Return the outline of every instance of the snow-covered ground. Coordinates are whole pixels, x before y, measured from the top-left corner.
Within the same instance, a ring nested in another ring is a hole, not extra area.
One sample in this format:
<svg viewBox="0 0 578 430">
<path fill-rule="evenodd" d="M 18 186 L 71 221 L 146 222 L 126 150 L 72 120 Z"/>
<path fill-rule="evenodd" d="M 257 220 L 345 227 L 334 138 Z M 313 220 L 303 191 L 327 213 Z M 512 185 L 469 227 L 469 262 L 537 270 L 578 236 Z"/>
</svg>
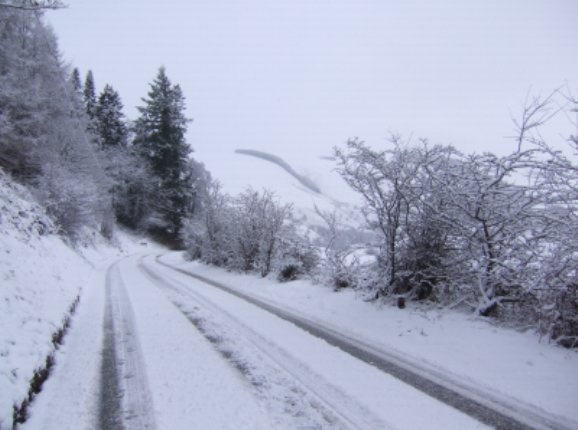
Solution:
<svg viewBox="0 0 578 430">
<path fill-rule="evenodd" d="M 327 325 L 348 336 L 397 353 L 421 366 L 482 391 L 488 390 L 512 404 L 530 408 L 540 414 L 552 416 L 567 428 L 576 428 L 578 384 L 573 376 L 578 370 L 578 354 L 541 342 L 534 335 L 512 332 L 462 314 L 383 307 L 357 300 L 351 291 L 333 292 L 328 288 L 303 281 L 280 284 L 273 280 L 237 274 L 184 261 L 181 254 L 147 247 L 100 270 L 103 277 L 84 296 L 64 346 L 58 353 L 56 370 L 31 408 L 31 417 L 22 429 L 57 429 L 99 428 L 99 405 L 102 401 L 101 352 L 108 288 L 123 329 L 118 329 L 124 404 L 137 397 L 143 402 L 123 412 L 129 428 L 291 429 L 300 428 L 348 429 L 486 428 L 482 424 L 336 348 L 272 314 L 216 288 L 160 265 L 155 257 L 162 254 L 161 261 L 230 285 L 234 288 Z"/>
<path fill-rule="evenodd" d="M 54 226 L 41 208 L 33 203 L 33 199 L 25 189 L 14 184 L 0 171 L 0 388 L 0 428 L 8 428 L 12 415 L 12 404 L 20 403 L 26 395 L 29 381 L 35 369 L 43 365 L 46 357 L 52 349 L 52 335 L 61 325 L 69 307 L 81 291 L 89 286 L 92 271 L 89 263 L 63 243 L 54 233 Z"/>
<path fill-rule="evenodd" d="M 273 280 L 247 275 L 241 275 L 183 260 L 180 255 L 167 255 L 163 260 L 206 277 L 220 281 L 238 290 L 327 325 L 342 333 L 388 351 L 392 351 L 426 369 L 445 375 L 449 379 L 521 406 L 543 413 L 567 418 L 571 427 L 578 427 L 578 354 L 542 340 L 532 331 L 524 333 L 494 326 L 486 318 L 445 310 L 403 309 L 364 302 L 355 297 L 355 292 L 346 290 L 336 293 L 329 288 L 303 280 L 280 284 Z"/>
<path fill-rule="evenodd" d="M 430 428 L 432 422 L 445 429 L 486 428 L 482 424 L 402 383 L 302 330 L 250 304 L 198 281 L 194 282 L 156 263 L 153 256 L 144 258 L 134 255 L 118 262 L 109 270 L 108 283 L 121 316 L 117 321 L 131 327 L 123 333 L 132 337 L 131 341 L 121 340 L 121 369 L 125 424 L 130 428 L 186 429 L 195 428 L 218 429 L 319 429 Z M 98 411 L 102 396 L 99 392 L 99 347 L 102 343 L 103 308 L 107 307 L 105 288 L 93 288 L 87 299 L 93 304 L 80 309 L 65 346 L 59 353 L 59 365 L 31 409 L 31 417 L 22 429 L 60 429 L 99 428 Z M 135 396 L 145 400 L 144 405 L 127 407 Z"/>
<path fill-rule="evenodd" d="M 578 354 L 539 339 L 534 332 L 522 333 L 494 326 L 484 319 L 447 310 L 412 308 L 402 310 L 360 300 L 353 291 L 334 292 L 329 288 L 303 280 L 280 284 L 273 280 L 233 273 L 185 261 L 181 255 L 119 232 L 114 246 L 97 240 L 73 251 L 56 234 L 48 218 L 24 189 L 0 176 L 0 408 L 0 430 L 12 428 L 12 406 L 25 398 L 31 376 L 53 350 L 52 334 L 60 328 L 73 300 L 80 295 L 80 301 L 63 345 L 56 352 L 53 373 L 30 407 L 30 418 L 22 429 L 102 429 L 104 396 L 103 391 L 103 347 L 107 340 L 106 321 L 113 321 L 123 417 L 128 428 L 186 429 L 393 428 L 484 428 L 482 424 L 261 309 L 217 289 L 159 264 L 156 259 L 220 282 L 345 335 L 398 356 L 421 369 L 480 393 L 553 418 L 568 428 L 578 428 Z"/>
<path fill-rule="evenodd" d="M 98 341 L 102 328 L 97 322 L 102 310 L 94 297 L 104 284 L 106 268 L 123 255 L 141 249 L 140 240 L 126 235 L 119 235 L 120 241 L 113 245 L 98 239 L 98 235 L 87 232 L 86 245 L 80 244 L 74 249 L 63 241 L 49 217 L 25 188 L 14 183 L 0 169 L 0 430 L 9 429 L 12 425 L 13 405 L 19 405 L 28 395 L 29 383 L 35 371 L 45 365 L 46 359 L 55 349 L 52 339 L 53 334 L 60 329 L 75 299 L 80 296 L 77 314 L 92 314 L 85 323 L 83 335 L 92 339 L 90 348 L 86 351 L 79 350 L 88 361 L 88 368 L 99 361 L 100 345 Z M 63 346 L 56 355 L 55 373 L 64 371 L 59 360 L 70 344 L 67 337 Z M 78 393 L 86 390 L 81 377 L 78 381 Z M 73 315 L 72 324 L 78 332 L 79 318 Z"/>
</svg>

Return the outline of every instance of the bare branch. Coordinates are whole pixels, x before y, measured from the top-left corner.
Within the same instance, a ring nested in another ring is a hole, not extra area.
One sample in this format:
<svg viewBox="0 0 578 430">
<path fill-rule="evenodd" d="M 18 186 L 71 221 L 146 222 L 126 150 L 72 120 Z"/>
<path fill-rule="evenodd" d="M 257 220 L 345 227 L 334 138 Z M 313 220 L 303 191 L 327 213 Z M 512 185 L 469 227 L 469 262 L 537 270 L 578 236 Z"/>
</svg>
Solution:
<svg viewBox="0 0 578 430">
<path fill-rule="evenodd" d="M 556 89 L 544 98 L 538 97 L 534 97 L 530 100 L 526 99 L 523 110 L 521 120 L 513 120 L 517 130 L 517 134 L 515 137 L 517 144 L 517 151 L 520 152 L 522 145 L 526 140 L 537 144 L 541 139 L 538 129 L 554 117 L 567 108 L 567 104 L 563 106 L 558 106 L 552 110 L 552 104 L 554 100 L 554 96 L 560 92 L 560 89 Z M 532 137 L 530 133 L 538 133 L 538 138 Z"/>
</svg>

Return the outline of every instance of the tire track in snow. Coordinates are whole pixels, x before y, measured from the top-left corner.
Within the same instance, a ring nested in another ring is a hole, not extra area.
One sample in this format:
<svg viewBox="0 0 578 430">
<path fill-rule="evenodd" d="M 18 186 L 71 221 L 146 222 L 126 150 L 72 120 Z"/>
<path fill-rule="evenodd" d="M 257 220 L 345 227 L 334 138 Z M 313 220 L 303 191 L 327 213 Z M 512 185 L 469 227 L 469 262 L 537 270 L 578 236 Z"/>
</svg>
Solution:
<svg viewBox="0 0 578 430">
<path fill-rule="evenodd" d="M 439 372 L 429 369 L 423 369 L 405 357 L 379 349 L 343 334 L 330 327 L 278 307 L 266 301 L 245 294 L 219 282 L 163 262 L 157 257 L 156 262 L 170 269 L 211 285 L 261 308 L 299 327 L 313 335 L 322 339 L 355 357 L 389 374 L 452 407 L 478 420 L 499 430 L 518 430 L 549 429 L 564 430 L 574 428 L 575 424 L 566 422 L 563 418 L 545 413 L 515 400 L 509 401 L 494 397 L 492 393 L 488 393 L 447 378 Z"/>
<path fill-rule="evenodd" d="M 106 280 L 106 297 L 103 332 L 104 331 L 102 351 L 100 391 L 98 418 L 99 429 L 124 430 L 122 422 L 122 415 L 121 396 L 119 378 L 120 378 L 116 347 L 116 340 L 112 307 L 111 288 L 111 274 L 112 268 L 109 268 Z"/>
<path fill-rule="evenodd" d="M 99 420 L 100 428 L 109 430 L 155 430 L 152 399 L 148 386 L 145 367 L 142 357 L 132 309 L 128 295 L 118 267 L 117 263 L 109 268 L 106 280 L 106 302 L 104 328 L 103 358 L 101 368 L 101 390 L 99 412 Z"/>
<path fill-rule="evenodd" d="M 280 412 L 290 418 L 289 422 L 280 424 L 289 428 L 316 429 L 328 428 L 337 429 L 385 429 L 390 428 L 364 407 L 316 374 L 276 345 L 255 332 L 241 321 L 208 300 L 173 279 L 167 279 L 150 266 L 141 262 L 139 266 L 148 277 L 169 293 L 170 298 L 176 306 L 189 320 L 214 346 L 248 381 L 254 388 L 258 396 L 273 409 L 283 409 Z"/>
</svg>

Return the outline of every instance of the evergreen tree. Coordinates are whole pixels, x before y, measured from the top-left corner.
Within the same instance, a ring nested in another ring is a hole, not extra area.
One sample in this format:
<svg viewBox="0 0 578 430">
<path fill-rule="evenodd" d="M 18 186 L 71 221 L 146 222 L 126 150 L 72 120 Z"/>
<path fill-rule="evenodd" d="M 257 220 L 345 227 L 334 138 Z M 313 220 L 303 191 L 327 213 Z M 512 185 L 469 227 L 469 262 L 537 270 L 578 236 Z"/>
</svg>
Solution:
<svg viewBox="0 0 578 430">
<path fill-rule="evenodd" d="M 95 119 L 96 113 L 96 103 L 97 105 L 94 79 L 92 71 L 89 70 L 87 74 L 85 79 L 83 92 L 86 110 L 87 115 L 91 121 Z"/>
<path fill-rule="evenodd" d="M 98 99 L 95 110 L 96 124 L 96 130 L 100 138 L 100 141 L 103 147 L 115 147 L 126 146 L 127 140 L 127 127 L 122 110 L 123 106 L 119 94 L 111 86 L 107 84 Z"/>
<path fill-rule="evenodd" d="M 156 179 L 156 197 L 153 203 L 156 210 L 156 216 L 151 217 L 151 224 L 149 228 L 161 234 L 164 238 L 178 243 L 183 219 L 191 213 L 194 194 L 192 183 L 192 171 L 191 162 L 188 157 L 191 150 L 185 139 L 188 120 L 185 116 L 185 100 L 180 87 L 171 83 L 166 74 L 164 67 L 161 67 L 155 79 L 151 85 L 148 97 L 143 99 L 144 106 L 138 108 L 140 115 L 135 124 L 135 137 L 134 144 L 147 162 Z"/>
<path fill-rule="evenodd" d="M 71 74 L 70 78 L 70 82 L 72 87 L 74 91 L 80 93 L 82 88 L 82 85 L 80 77 L 80 73 L 78 69 L 79 68 L 74 68 Z"/>
</svg>

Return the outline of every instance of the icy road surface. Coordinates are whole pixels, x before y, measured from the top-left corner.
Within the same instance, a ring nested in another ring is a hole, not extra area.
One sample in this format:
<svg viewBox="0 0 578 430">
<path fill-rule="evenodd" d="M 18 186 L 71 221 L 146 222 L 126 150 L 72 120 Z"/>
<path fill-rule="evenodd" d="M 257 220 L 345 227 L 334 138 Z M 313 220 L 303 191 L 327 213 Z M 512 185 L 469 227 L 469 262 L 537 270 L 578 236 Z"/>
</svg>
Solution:
<svg viewBox="0 0 578 430">
<path fill-rule="evenodd" d="M 419 383 L 407 384 L 382 370 L 390 357 L 321 326 L 316 329 L 304 325 L 314 323 L 280 310 L 281 317 L 221 288 L 170 267 L 154 255 L 126 257 L 109 268 L 102 288 L 93 290 L 85 297 L 54 372 L 32 409 L 31 419 L 24 425 L 24 429 L 306 429 L 470 429 L 487 428 L 486 424 L 421 391 Z M 515 410 L 512 417 L 507 414 L 508 406 L 493 404 L 478 393 L 470 396 L 489 411 L 471 414 L 498 428 L 564 428 L 566 424 L 529 416 L 530 422 L 519 422 Z M 468 396 L 450 383 L 442 395 L 455 398 L 443 400 L 455 406 Z M 433 380 L 417 375 L 435 386 L 443 387 L 443 377 L 432 375 Z"/>
</svg>

